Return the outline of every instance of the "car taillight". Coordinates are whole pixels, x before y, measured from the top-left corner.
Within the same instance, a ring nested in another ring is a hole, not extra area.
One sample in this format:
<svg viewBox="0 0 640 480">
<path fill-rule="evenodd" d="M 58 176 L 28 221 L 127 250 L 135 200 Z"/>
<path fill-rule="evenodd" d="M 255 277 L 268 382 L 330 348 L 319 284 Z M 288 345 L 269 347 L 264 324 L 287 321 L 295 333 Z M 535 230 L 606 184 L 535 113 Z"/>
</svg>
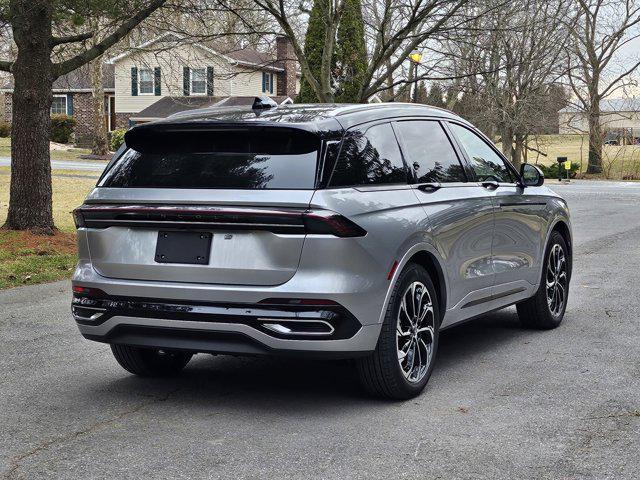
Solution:
<svg viewBox="0 0 640 480">
<path fill-rule="evenodd" d="M 253 230 L 268 230 L 276 233 L 309 234 L 326 234 L 341 237 L 358 237 L 365 236 L 367 232 L 350 220 L 335 212 L 327 210 L 276 209 L 266 208 L 174 205 L 84 205 L 73 211 L 76 228 L 107 228 L 113 226 L 155 228 L 192 228 L 212 230 L 228 230 L 232 229 Z"/>
<path fill-rule="evenodd" d="M 306 233 L 313 234 L 329 234 L 341 237 L 358 237 L 365 236 L 367 232 L 355 223 L 341 215 L 331 211 L 325 210 L 311 210 L 303 213 L 303 217 Z"/>
<path fill-rule="evenodd" d="M 83 214 L 80 207 L 78 208 L 77 208 L 72 212 L 76 228 L 83 228 L 86 226 Z"/>
</svg>

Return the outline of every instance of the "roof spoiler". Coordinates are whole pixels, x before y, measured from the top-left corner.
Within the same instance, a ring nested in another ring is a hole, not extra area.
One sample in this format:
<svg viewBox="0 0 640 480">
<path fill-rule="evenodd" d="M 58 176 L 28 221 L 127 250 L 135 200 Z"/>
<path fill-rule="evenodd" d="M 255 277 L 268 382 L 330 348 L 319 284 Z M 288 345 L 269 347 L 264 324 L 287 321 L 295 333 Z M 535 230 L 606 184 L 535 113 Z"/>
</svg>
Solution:
<svg viewBox="0 0 640 480">
<path fill-rule="evenodd" d="M 255 97 L 252 106 L 252 110 L 262 110 L 274 108 L 278 108 L 278 104 L 272 99 L 266 96 L 261 96 L 259 97 Z"/>
</svg>

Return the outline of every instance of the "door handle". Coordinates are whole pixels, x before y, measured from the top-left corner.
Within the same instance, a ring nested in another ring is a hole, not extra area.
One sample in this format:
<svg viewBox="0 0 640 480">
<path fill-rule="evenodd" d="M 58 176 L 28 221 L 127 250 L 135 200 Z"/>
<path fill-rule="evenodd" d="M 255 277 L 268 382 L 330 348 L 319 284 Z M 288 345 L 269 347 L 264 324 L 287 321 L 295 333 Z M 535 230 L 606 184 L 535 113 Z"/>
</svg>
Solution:
<svg viewBox="0 0 640 480">
<path fill-rule="evenodd" d="M 438 182 L 433 182 L 429 183 L 424 183 L 417 185 L 417 189 L 424 192 L 432 192 L 437 190 L 441 188 L 442 185 Z"/>
<path fill-rule="evenodd" d="M 481 185 L 485 188 L 490 190 L 494 190 L 498 188 L 499 187 L 499 183 L 493 180 L 487 180 L 489 181 L 485 181 L 481 182 Z"/>
</svg>

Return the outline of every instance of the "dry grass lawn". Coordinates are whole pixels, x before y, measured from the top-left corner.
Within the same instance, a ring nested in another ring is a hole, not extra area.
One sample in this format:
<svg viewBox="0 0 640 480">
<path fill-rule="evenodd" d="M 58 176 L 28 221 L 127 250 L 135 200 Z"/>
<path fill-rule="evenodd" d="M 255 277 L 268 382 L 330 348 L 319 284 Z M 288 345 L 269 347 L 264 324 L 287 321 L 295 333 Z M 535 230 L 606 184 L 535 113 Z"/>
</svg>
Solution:
<svg viewBox="0 0 640 480">
<path fill-rule="evenodd" d="M 70 148 L 65 150 L 51 149 L 51 158 L 54 160 L 77 160 L 80 155 L 89 154 L 90 150 L 86 149 L 76 148 Z M 11 138 L 0 138 L 0 157 L 11 157 Z"/>
<path fill-rule="evenodd" d="M 581 164 L 581 173 L 586 171 L 588 156 L 588 137 L 584 135 L 541 135 L 530 139 L 529 146 L 546 153 L 546 157 L 533 151 L 529 151 L 528 162 L 533 163 L 541 163 L 547 165 L 555 164 L 557 156 L 564 156 L 574 163 Z M 616 146 L 606 144 L 603 148 L 603 173 L 601 177 L 611 179 L 640 180 L 640 145 Z"/>
<path fill-rule="evenodd" d="M 96 179 L 53 176 L 53 210 L 55 223 L 60 230 L 55 236 L 40 236 L 25 232 L 15 232 L 0 230 L 0 289 L 27 284 L 51 281 L 70 277 L 76 261 L 75 230 L 71 211 L 82 203 L 85 197 L 95 184 Z M 9 176 L 8 167 L 0 168 L 0 225 L 5 222 L 9 198 Z"/>
</svg>

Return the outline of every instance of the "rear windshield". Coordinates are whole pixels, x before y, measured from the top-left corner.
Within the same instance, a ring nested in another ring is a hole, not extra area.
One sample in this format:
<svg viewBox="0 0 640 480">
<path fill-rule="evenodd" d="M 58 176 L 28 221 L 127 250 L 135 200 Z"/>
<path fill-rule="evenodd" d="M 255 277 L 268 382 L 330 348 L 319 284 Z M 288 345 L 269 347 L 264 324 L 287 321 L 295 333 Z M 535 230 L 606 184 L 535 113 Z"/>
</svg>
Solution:
<svg viewBox="0 0 640 480">
<path fill-rule="evenodd" d="M 307 132 L 287 129 L 262 129 L 252 130 L 177 132 L 147 132 L 143 135 L 138 135 L 99 183 L 99 187 L 130 188 L 253 189 L 313 189 L 315 185 L 316 169 L 319 146 L 319 138 Z"/>
</svg>

